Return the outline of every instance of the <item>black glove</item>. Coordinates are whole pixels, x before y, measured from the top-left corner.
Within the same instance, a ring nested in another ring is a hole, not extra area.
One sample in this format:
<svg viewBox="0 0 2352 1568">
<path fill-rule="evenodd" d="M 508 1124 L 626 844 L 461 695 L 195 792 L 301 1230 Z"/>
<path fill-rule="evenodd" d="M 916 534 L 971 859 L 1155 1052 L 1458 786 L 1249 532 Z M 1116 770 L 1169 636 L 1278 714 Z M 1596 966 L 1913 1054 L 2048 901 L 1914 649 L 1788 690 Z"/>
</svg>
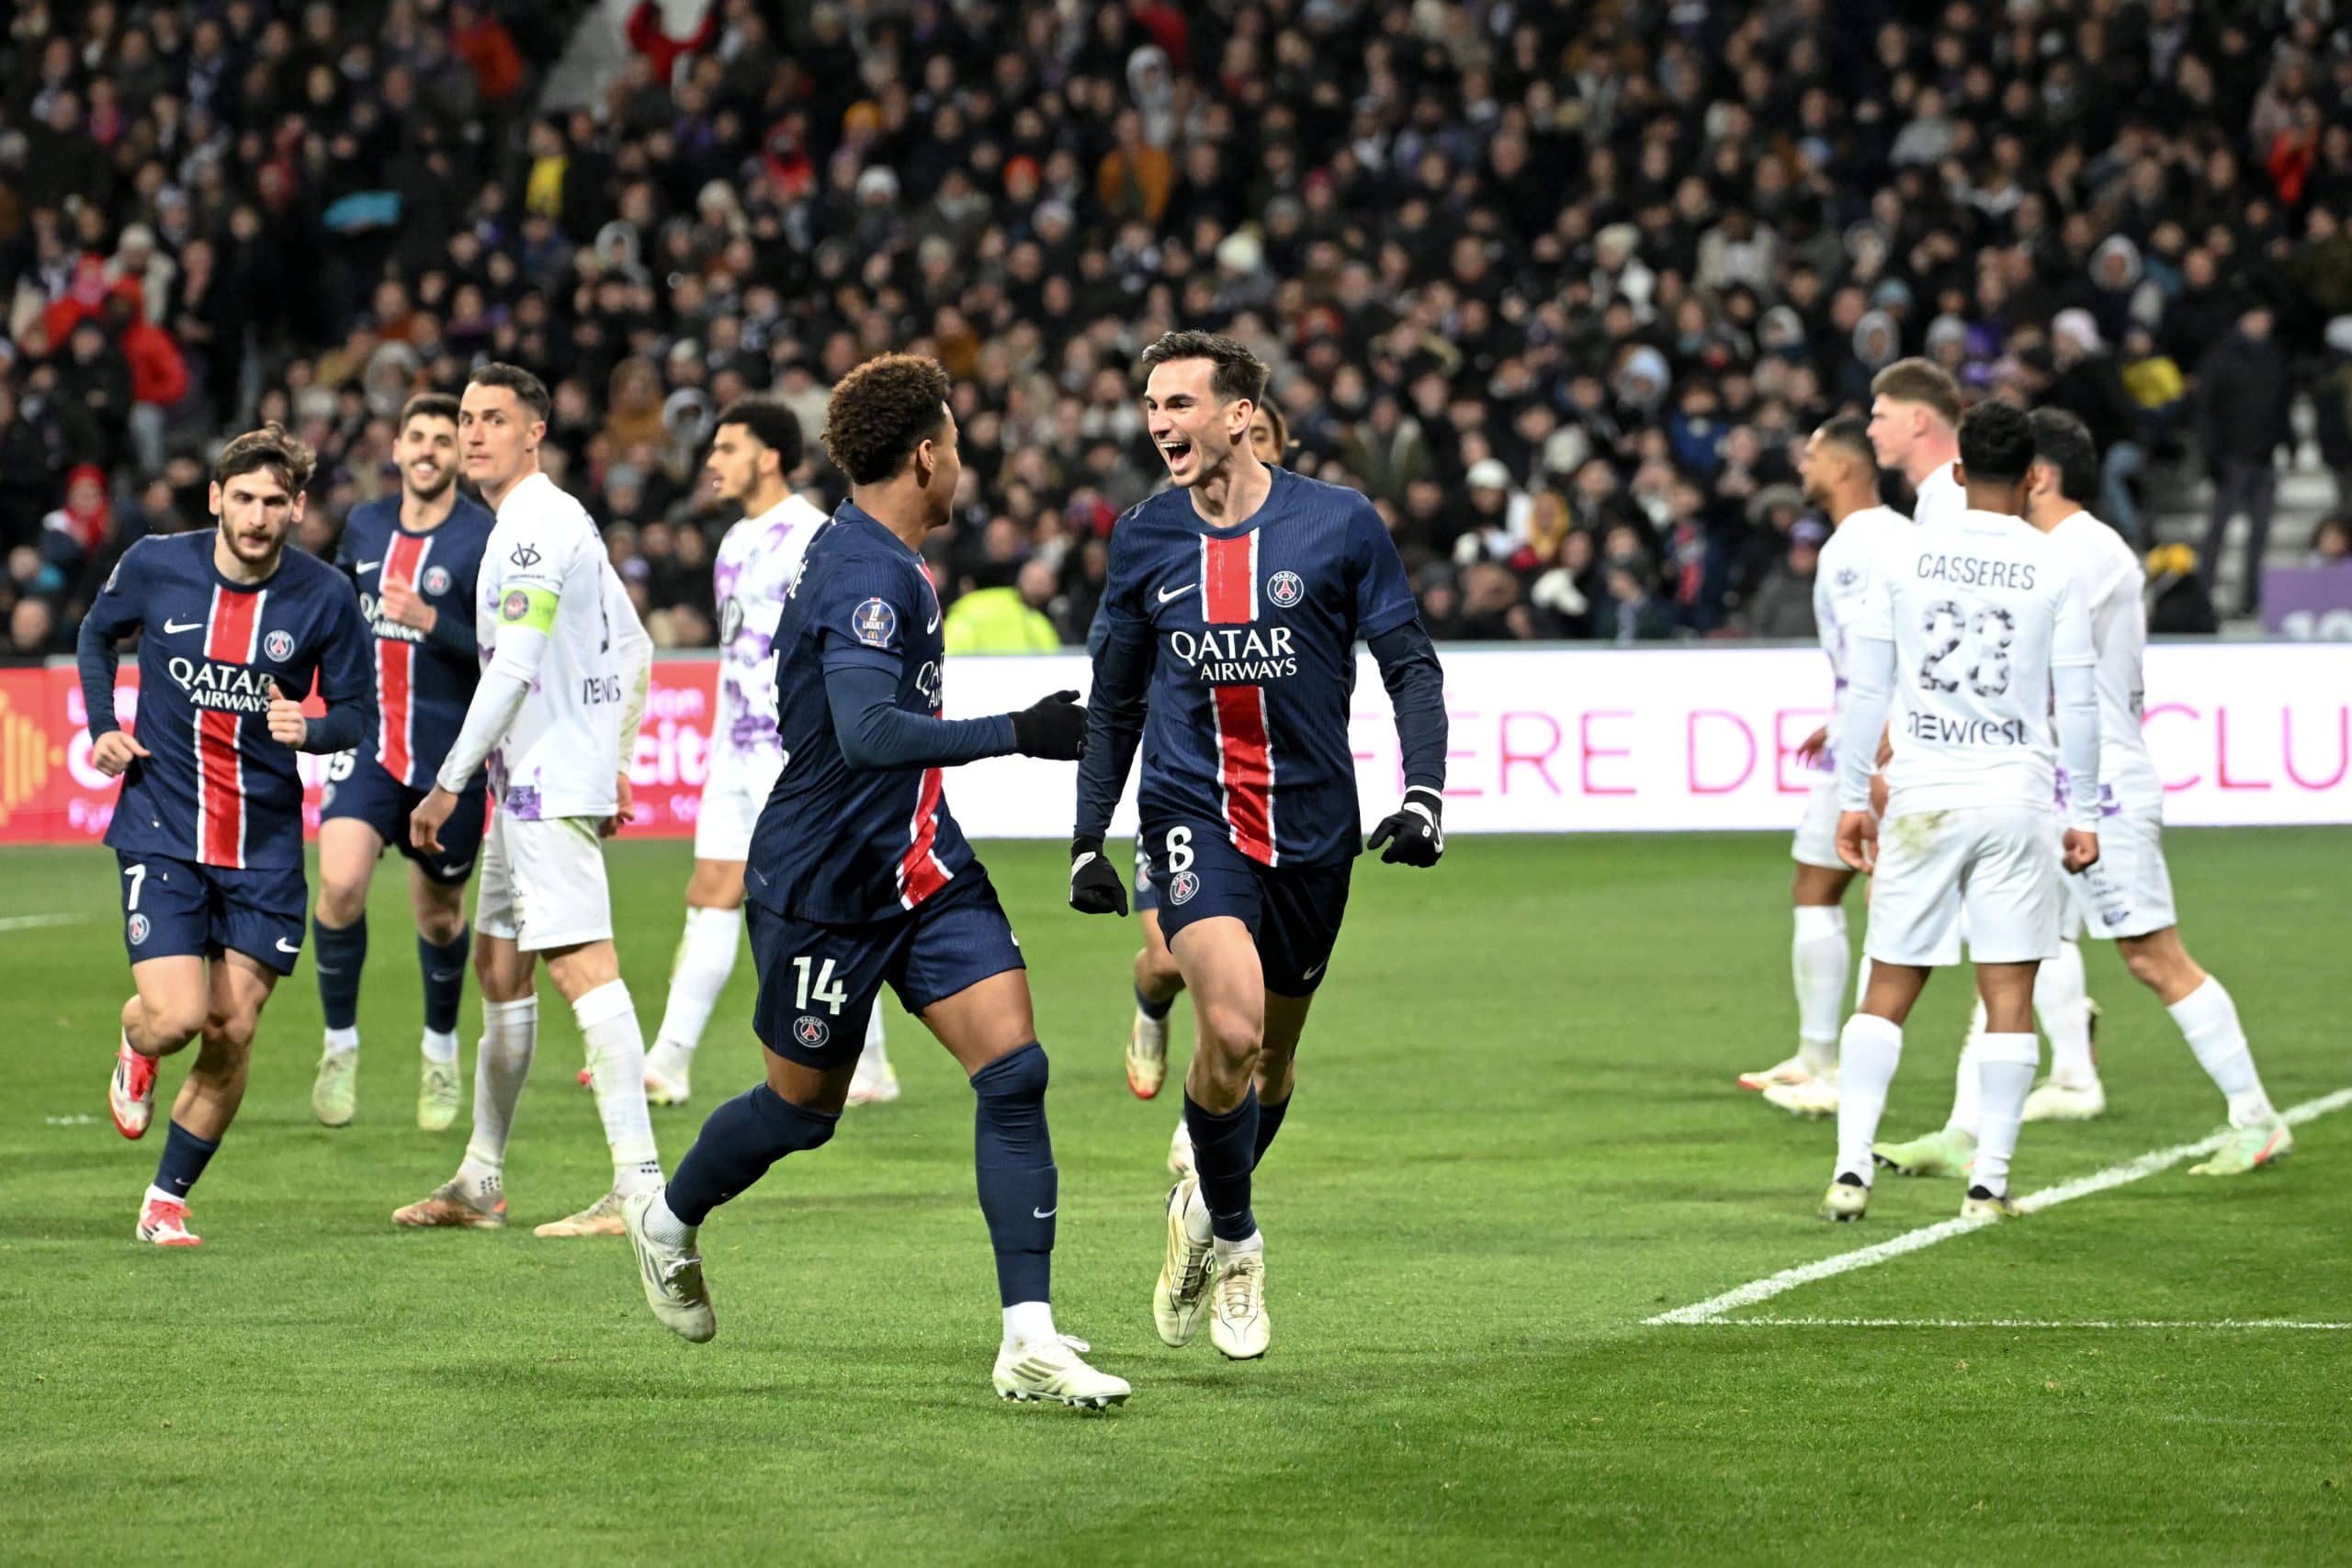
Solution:
<svg viewBox="0 0 2352 1568">
<path fill-rule="evenodd" d="M 1424 868 L 1435 865 L 1443 852 L 1441 794 L 1423 785 L 1408 789 L 1400 807 L 1378 824 L 1367 843 L 1367 851 L 1387 846 L 1381 857 L 1384 863 L 1402 863 Z"/>
<path fill-rule="evenodd" d="M 1124 918 L 1128 912 L 1126 881 L 1102 854 L 1102 839 L 1083 836 L 1073 839 L 1069 902 L 1073 908 L 1087 914 L 1113 913 Z"/>
<path fill-rule="evenodd" d="M 1085 750 L 1087 710 L 1079 704 L 1077 691 L 1066 690 L 1050 694 L 1029 707 L 1011 714 L 1018 753 L 1028 757 L 1065 761 L 1080 759 Z"/>
</svg>

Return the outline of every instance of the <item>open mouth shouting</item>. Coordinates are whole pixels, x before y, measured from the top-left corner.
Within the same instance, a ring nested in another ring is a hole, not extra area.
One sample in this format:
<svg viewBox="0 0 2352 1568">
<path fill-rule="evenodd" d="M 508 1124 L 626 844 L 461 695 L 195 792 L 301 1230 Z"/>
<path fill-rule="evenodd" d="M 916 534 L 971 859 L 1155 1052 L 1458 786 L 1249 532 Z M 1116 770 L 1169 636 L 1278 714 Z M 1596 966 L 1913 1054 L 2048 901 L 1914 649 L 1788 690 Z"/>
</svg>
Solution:
<svg viewBox="0 0 2352 1568">
<path fill-rule="evenodd" d="M 1193 443 L 1187 437 L 1172 434 L 1159 441 L 1159 447 L 1171 476 L 1181 477 L 1188 471 L 1197 457 Z"/>
</svg>

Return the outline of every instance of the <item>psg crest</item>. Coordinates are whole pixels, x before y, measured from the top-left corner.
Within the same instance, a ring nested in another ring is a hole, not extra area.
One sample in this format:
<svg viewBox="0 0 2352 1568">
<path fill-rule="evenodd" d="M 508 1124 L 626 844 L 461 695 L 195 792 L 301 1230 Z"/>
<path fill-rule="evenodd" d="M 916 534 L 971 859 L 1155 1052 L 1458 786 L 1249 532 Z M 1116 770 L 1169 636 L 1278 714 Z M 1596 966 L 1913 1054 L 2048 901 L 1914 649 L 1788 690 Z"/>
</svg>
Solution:
<svg viewBox="0 0 2352 1568">
<path fill-rule="evenodd" d="M 451 581 L 447 570 L 439 566 L 433 566 L 425 571 L 422 580 L 424 591 L 430 595 L 444 595 L 449 591 Z"/>
<path fill-rule="evenodd" d="M 1169 881 L 1167 894 L 1170 902 L 1179 905 L 1188 902 L 1197 892 L 1200 885 L 1198 875 L 1190 870 L 1177 872 Z"/>
<path fill-rule="evenodd" d="M 294 640 L 289 632 L 280 628 L 268 632 L 264 639 L 264 649 L 268 658 L 275 661 L 283 662 L 290 657 L 294 650 Z"/>
<path fill-rule="evenodd" d="M 130 943 L 134 946 L 142 944 L 151 933 L 151 926 L 147 916 L 142 913 L 133 913 L 128 918 L 127 933 Z"/>
<path fill-rule="evenodd" d="M 1304 585 L 1302 578 L 1295 571 L 1285 570 L 1275 572 L 1267 581 L 1266 592 L 1268 600 L 1277 607 L 1287 608 L 1295 606 L 1304 597 Z"/>
<path fill-rule="evenodd" d="M 815 1049 L 823 1047 L 830 1039 L 830 1029 L 824 1021 L 814 1016 L 804 1014 L 797 1019 L 793 1028 L 795 1040 L 806 1048 Z"/>
</svg>

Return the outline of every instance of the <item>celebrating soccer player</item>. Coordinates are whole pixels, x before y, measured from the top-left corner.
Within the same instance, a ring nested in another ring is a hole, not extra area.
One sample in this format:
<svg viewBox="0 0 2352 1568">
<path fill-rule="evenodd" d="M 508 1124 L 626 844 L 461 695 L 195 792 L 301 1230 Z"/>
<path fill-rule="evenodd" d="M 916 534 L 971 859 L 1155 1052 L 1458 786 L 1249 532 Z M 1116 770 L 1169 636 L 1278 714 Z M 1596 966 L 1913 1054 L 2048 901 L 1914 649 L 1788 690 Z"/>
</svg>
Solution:
<svg viewBox="0 0 2352 1568">
<path fill-rule="evenodd" d="M 1740 1088 L 1762 1091 L 1767 1101 L 1799 1115 L 1826 1116 L 1837 1110 L 1837 1045 L 1845 1003 L 1849 949 L 1842 898 L 1856 874 L 1837 853 L 1838 760 L 1841 744 L 1875 747 L 1876 737 L 1849 736 L 1842 721 L 1849 703 L 1850 649 L 1875 554 L 1910 524 L 1879 499 L 1877 463 L 1861 419 L 1848 415 L 1826 423 L 1810 438 L 1799 470 L 1807 499 L 1825 512 L 1834 532 L 1820 550 L 1813 597 L 1820 643 L 1830 662 L 1833 684 L 1831 718 L 1801 744 L 1797 754 L 1816 768 L 1792 854 L 1795 862 L 1792 966 L 1799 1015 L 1798 1053 L 1770 1067 L 1739 1076 Z"/>
<path fill-rule="evenodd" d="M 231 440 L 216 461 L 209 499 L 218 529 L 141 539 L 124 555 L 81 626 L 77 654 L 96 766 L 125 780 L 106 836 L 120 864 L 127 948 L 136 994 L 126 1003 L 108 1102 L 122 1135 L 141 1138 L 151 1122 L 159 1059 L 200 1040 L 197 1059 L 175 1099 L 163 1156 L 136 1224 L 139 1239 L 170 1247 L 199 1244 L 188 1226 L 187 1199 L 239 1109 L 258 1018 L 278 977 L 292 972 L 305 930 L 301 788 L 293 752 L 340 752 L 361 740 L 371 720 L 366 629 L 350 583 L 323 561 L 284 547 L 301 517 L 314 457 L 307 447 L 274 424 Z M 115 639 L 140 631 L 137 736 L 121 730 L 114 715 Z M 328 712 L 313 720 L 300 710 L 315 675 Z"/>
<path fill-rule="evenodd" d="M 1165 1082 L 1170 1021 L 1175 999 L 1184 987 L 1182 972 L 1169 949 L 1159 919 L 1158 892 L 1151 881 L 1146 845 L 1139 834 L 1136 843 L 1133 904 L 1144 939 L 1133 964 L 1136 1010 L 1125 1052 L 1126 1077 L 1131 1091 L 1141 1100 L 1155 1099 Z M 1279 466 L 1287 453 L 1289 442 L 1286 420 L 1279 409 L 1269 401 L 1252 410 L 1249 430 L 1250 445 L 1261 465 Z M 1180 1113 L 1171 1134 L 1168 1166 L 1180 1179 L 1193 1171 L 1193 1150 L 1187 1123 Z M 1104 600 L 1089 631 L 1089 653 L 1098 652 L 1108 628 Z"/>
<path fill-rule="evenodd" d="M 2034 970 L 2057 953 L 2065 899 L 2047 818 L 2055 779 L 2049 718 L 2054 708 L 2060 750 L 2075 788 L 2063 845 L 2064 870 L 2079 873 L 2098 861 L 2099 729 L 2090 621 L 2061 551 L 2022 518 L 2034 441 L 2023 412 L 1990 401 L 1971 411 L 1960 426 L 1958 469 L 1968 509 L 1891 536 L 1872 574 L 1857 635 L 1849 723 L 1857 735 L 1875 735 L 1894 712 L 1884 825 L 1869 811 L 1873 751 L 1850 746 L 1840 762 L 1839 854 L 1854 870 L 1875 873 L 1865 948 L 1872 963 L 1867 995 L 1841 1034 L 1838 1160 L 1820 1213 L 1829 1220 L 1858 1220 L 1867 1209 L 1874 1134 L 1902 1049 L 1904 1022 L 1934 968 L 1959 964 L 1964 934 L 1989 1022 L 1980 1058 L 1982 1134 L 1962 1216 L 2015 1215 L 2007 1175 L 2040 1053 L 2030 1020 Z"/>
<path fill-rule="evenodd" d="M 2096 646 L 2100 738 L 2099 780 L 2100 859 L 2084 876 L 2068 881 L 2072 922 L 2116 943 L 2131 973 L 2155 992 L 2225 1100 L 2230 1133 L 2213 1158 L 2190 1168 L 2197 1175 L 2240 1175 L 2291 1153 L 2293 1136 L 2266 1095 L 2231 993 L 2194 961 L 2181 942 L 2161 838 L 2163 788 L 2141 728 L 2146 622 L 2140 559 L 2120 536 L 2081 504 L 2098 486 L 2098 453 L 2086 427 L 2072 413 L 2046 408 L 2030 415 L 2035 449 L 2025 516 L 2057 546 L 2079 586 Z M 2085 1034 L 2067 1041 L 2053 1033 L 2052 1073 L 2025 1101 L 2024 1121 L 2087 1120 L 2104 1113 L 2107 1099 Z M 1906 1143 L 1878 1145 L 1879 1162 L 1912 1175 L 1963 1175 L 1976 1152 L 1978 1107 L 1962 1100 L 1943 1130 Z M 2068 777 L 2060 790 L 2066 796 L 2086 786 Z M 1981 1034 L 1969 1049 L 1981 1055 Z"/>
<path fill-rule="evenodd" d="M 707 467 L 714 495 L 745 513 L 727 533 L 716 555 L 715 581 L 722 653 L 709 773 L 700 797 L 684 929 L 673 970 L 667 1005 L 645 1070 L 649 1100 L 657 1104 L 684 1104 L 689 1098 L 691 1064 L 707 1021 L 733 970 L 743 931 L 744 870 L 754 825 L 781 769 L 771 649 L 784 604 L 813 534 L 828 520 L 822 510 L 790 489 L 790 476 L 801 466 L 804 436 L 791 409 L 768 398 L 746 398 L 720 413 Z M 872 1014 L 850 1103 L 896 1100 L 899 1091 L 883 1045 L 880 1010 Z"/>
<path fill-rule="evenodd" d="M 355 1117 L 360 983 L 368 950 L 367 897 L 379 858 L 389 844 L 407 857 L 424 992 L 423 1067 L 416 1122 L 427 1132 L 448 1128 L 459 1105 L 458 1021 L 469 944 L 463 906 L 464 885 L 477 856 L 486 818 L 485 791 L 472 785 L 443 830 L 444 852 L 427 855 L 409 841 L 408 820 L 457 735 L 480 675 L 473 610 L 476 580 L 493 514 L 457 488 L 458 400 L 442 392 L 412 397 L 402 410 L 395 447 L 401 493 L 356 506 L 346 521 L 335 560 L 358 584 L 360 607 L 373 632 L 378 728 L 359 747 L 333 759 L 322 800 L 315 963 L 325 1027 L 324 1048 L 311 1095 L 314 1113 L 326 1126 L 345 1126 Z"/>
<path fill-rule="evenodd" d="M 498 809 L 483 845 L 474 959 L 485 1002 L 471 1137 L 456 1177 L 392 1217 L 400 1225 L 496 1228 L 505 1224 L 503 1162 L 514 1111 L 537 1043 L 536 963 L 540 959 L 578 1021 L 614 1167 L 613 1189 L 582 1212 L 535 1228 L 539 1236 L 619 1235 L 619 1201 L 658 1185 L 661 1175 L 645 1099 L 643 1040 L 613 944 L 610 899 L 600 841 L 631 815 L 627 766 L 646 698 L 652 649 L 586 512 L 539 468 L 538 452 L 551 405 L 537 377 L 507 364 L 476 369 L 462 397 L 458 424 L 464 468 L 498 515 L 481 558 L 475 634 L 485 665 L 458 735 L 437 770 L 434 788 L 410 813 L 411 843 L 445 861 L 453 852 L 442 837 L 486 760 Z"/>
<path fill-rule="evenodd" d="M 624 1210 L 648 1302 L 659 1320 L 688 1340 L 708 1340 L 717 1326 L 695 1240 L 709 1212 L 757 1182 L 779 1158 L 828 1142 L 849 1094 L 868 1019 L 886 980 L 965 1069 L 976 1095 L 975 1156 L 979 1200 L 995 1251 L 1004 1328 L 991 1380 L 1000 1395 L 1092 1406 L 1124 1402 L 1129 1386 L 1081 1360 L 1084 1344 L 1057 1332 L 1049 1303 L 1058 1185 L 1044 1105 L 1048 1075 L 1019 948 L 990 882 L 944 802 L 943 769 L 992 755 L 1075 759 L 1085 742 L 1085 712 L 1070 691 L 1017 713 L 952 721 L 942 717 L 943 614 L 917 548 L 923 536 L 949 522 L 961 468 L 947 373 L 930 358 L 888 354 L 853 370 L 831 392 L 823 442 L 853 489 L 810 545 L 775 630 L 778 737 L 786 764 L 752 834 L 747 868 L 750 937 L 760 980 L 754 1028 L 767 1049 L 765 1080 L 714 1110 L 666 1190 L 630 1198 Z"/>
<path fill-rule="evenodd" d="M 1105 635 L 1096 658 L 1089 748 L 1080 773 L 1069 901 L 1083 913 L 1125 913 L 1125 884 L 1102 855 L 1103 837 L 1140 739 L 1149 740 L 1138 795 L 1143 839 L 1170 950 L 1193 998 L 1197 1038 L 1183 1092 L 1195 1169 L 1171 1190 L 1154 1319 L 1165 1343 L 1189 1344 L 1207 1306 L 1212 1343 L 1234 1359 L 1262 1356 L 1269 1343 L 1263 1245 L 1252 1210 L 1251 1179 L 1290 1107 L 1298 1038 L 1340 931 L 1360 829 L 1348 716 L 1358 638 L 1375 655 L 1395 709 L 1406 787 L 1402 804 L 1372 836 L 1385 861 L 1433 866 L 1442 852 L 1441 812 L 1447 731 L 1442 673 L 1396 549 L 1373 505 L 1360 494 L 1265 466 L 1248 438 L 1268 373 L 1250 352 L 1228 337 L 1175 331 L 1144 351 L 1146 420 L 1173 483 L 1122 518 L 1112 533 Z"/>
</svg>

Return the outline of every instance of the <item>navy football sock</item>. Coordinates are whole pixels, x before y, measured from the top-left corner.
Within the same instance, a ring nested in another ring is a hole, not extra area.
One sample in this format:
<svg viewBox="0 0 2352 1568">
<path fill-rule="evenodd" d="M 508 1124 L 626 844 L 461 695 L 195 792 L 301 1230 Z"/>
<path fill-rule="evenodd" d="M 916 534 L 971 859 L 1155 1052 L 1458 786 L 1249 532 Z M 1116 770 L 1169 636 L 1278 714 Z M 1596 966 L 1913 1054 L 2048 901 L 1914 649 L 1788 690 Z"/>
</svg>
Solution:
<svg viewBox="0 0 2352 1568">
<path fill-rule="evenodd" d="M 1268 1149 L 1277 1135 L 1291 1102 L 1291 1097 L 1286 1095 L 1283 1100 L 1272 1101 L 1260 1100 L 1258 1121 L 1252 1160 L 1252 1171 L 1262 1161 Z"/>
<path fill-rule="evenodd" d="M 362 971 L 368 949 L 368 924 L 364 914 L 348 927 L 335 928 L 314 917 L 313 966 L 316 971 L 325 1026 L 333 1030 L 355 1029 Z"/>
<path fill-rule="evenodd" d="M 447 945 L 436 945 L 420 932 L 417 944 L 424 994 L 424 1017 L 426 1029 L 440 1033 L 454 1033 L 458 1027 L 470 940 L 470 931 L 463 926 Z"/>
<path fill-rule="evenodd" d="M 1242 1242 L 1257 1230 L 1251 1205 L 1251 1175 L 1261 1111 L 1252 1085 L 1237 1109 L 1222 1115 L 1208 1111 L 1186 1094 L 1183 1106 L 1184 1120 L 1192 1137 L 1202 1197 L 1210 1215 L 1214 1236 L 1227 1242 Z"/>
<path fill-rule="evenodd" d="M 220 1144 L 196 1136 L 174 1120 L 169 1124 L 165 1145 L 158 1165 L 154 1187 L 178 1199 L 185 1200 L 205 1169 Z"/>
<path fill-rule="evenodd" d="M 1168 1000 L 1155 1003 L 1146 997 L 1138 986 L 1136 989 L 1136 998 L 1138 1009 L 1147 1017 L 1156 1021 L 1165 1019 L 1173 1008 L 1175 998 L 1171 996 Z"/>
<path fill-rule="evenodd" d="M 709 1211 L 750 1188 L 777 1161 L 791 1152 L 818 1148 L 833 1135 L 840 1115 L 793 1105 L 763 1083 L 716 1107 L 670 1179 L 664 1200 L 671 1212 L 687 1226 L 700 1225 Z"/>
<path fill-rule="evenodd" d="M 1033 1041 L 983 1068 L 969 1078 L 976 1096 L 975 1161 L 978 1197 L 994 1249 L 1002 1305 L 1050 1301 L 1050 1267 L 1057 1207 L 1057 1178 L 1044 1104 L 1049 1072 L 1043 1046 Z"/>
</svg>

